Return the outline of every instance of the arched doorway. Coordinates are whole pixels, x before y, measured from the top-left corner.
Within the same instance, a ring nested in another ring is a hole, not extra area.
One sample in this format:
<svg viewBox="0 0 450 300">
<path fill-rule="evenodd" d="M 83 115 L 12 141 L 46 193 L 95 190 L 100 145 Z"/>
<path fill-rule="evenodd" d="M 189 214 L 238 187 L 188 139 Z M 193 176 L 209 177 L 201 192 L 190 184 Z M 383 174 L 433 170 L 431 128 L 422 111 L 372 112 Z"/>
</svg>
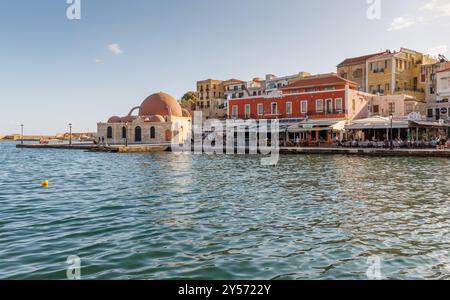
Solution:
<svg viewBox="0 0 450 300">
<path fill-rule="evenodd" d="M 108 127 L 107 130 L 107 137 L 108 139 L 112 139 L 113 137 L 113 131 L 112 127 Z"/>
<path fill-rule="evenodd" d="M 127 137 L 127 132 L 126 127 L 122 127 L 122 139 L 126 139 Z"/>
<path fill-rule="evenodd" d="M 165 133 L 165 139 L 167 142 L 171 142 L 172 140 L 172 131 L 169 129 L 167 129 Z"/>
<path fill-rule="evenodd" d="M 139 126 L 135 128 L 135 142 L 142 142 L 142 133 L 141 126 L 140 128 Z"/>
<path fill-rule="evenodd" d="M 156 131 L 155 127 L 151 127 L 150 132 L 150 139 L 155 139 L 156 137 Z"/>
</svg>

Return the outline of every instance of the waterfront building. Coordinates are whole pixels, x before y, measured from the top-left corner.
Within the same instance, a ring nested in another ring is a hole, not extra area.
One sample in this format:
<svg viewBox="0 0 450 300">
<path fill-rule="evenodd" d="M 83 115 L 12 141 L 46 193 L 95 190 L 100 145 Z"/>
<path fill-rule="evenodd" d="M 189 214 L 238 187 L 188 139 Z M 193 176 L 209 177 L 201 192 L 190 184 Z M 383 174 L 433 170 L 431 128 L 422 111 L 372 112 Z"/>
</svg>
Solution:
<svg viewBox="0 0 450 300">
<path fill-rule="evenodd" d="M 423 100 L 419 100 L 414 97 L 402 94 L 400 95 L 387 95 L 385 96 L 373 95 L 370 102 L 370 115 L 373 116 L 390 117 L 391 115 L 395 118 L 404 118 L 412 113 L 416 113 L 422 116 L 426 116 L 426 109 L 427 103 Z"/>
<path fill-rule="evenodd" d="M 229 118 L 240 119 L 272 120 L 276 119 L 285 124 L 290 124 L 291 135 L 287 138 L 299 139 L 309 141 L 318 141 L 331 142 L 338 134 L 341 139 L 342 122 L 358 118 L 364 118 L 369 116 L 369 105 L 372 95 L 357 90 L 357 84 L 340 77 L 336 74 L 323 74 L 312 76 L 308 76 L 282 87 L 277 94 L 269 93 L 265 95 L 229 100 L 228 114 Z"/>
<path fill-rule="evenodd" d="M 399 52 L 386 51 L 385 53 L 369 58 L 366 62 L 366 86 L 371 94 L 386 95 L 406 95 L 411 96 L 419 100 L 425 100 L 425 85 L 420 81 L 422 65 L 434 63 L 437 61 L 429 56 L 422 53 L 404 48 L 401 48 Z"/>
<path fill-rule="evenodd" d="M 438 122 L 433 122 L 417 119 L 411 116 L 412 117 L 405 119 L 392 119 L 392 123 L 390 118 L 375 116 L 369 118 L 354 120 L 350 121 L 345 127 L 345 140 L 370 141 L 376 141 L 381 143 L 380 147 L 387 146 L 387 141 L 391 139 L 405 141 L 424 141 L 428 142 L 437 137 L 442 138 L 447 138 L 449 133 L 449 124 Z"/>
<path fill-rule="evenodd" d="M 442 99 L 438 100 L 437 83 L 438 85 L 437 78 L 438 72 L 443 71 L 450 68 L 450 62 L 443 60 L 437 63 L 422 66 L 421 71 L 421 81 L 425 86 L 425 91 L 427 106 L 427 116 L 429 119 L 438 120 L 443 116 L 444 118 L 448 118 L 448 114 L 445 110 L 446 106 L 441 103 Z M 441 115 L 441 109 L 445 113 Z"/>
<path fill-rule="evenodd" d="M 235 79 L 224 80 L 206 79 L 208 80 L 198 81 L 197 84 L 197 97 L 198 99 L 195 108 L 198 111 L 202 111 L 204 119 L 214 118 L 221 119 L 226 118 L 227 112 L 227 96 L 230 92 L 228 89 L 226 94 L 226 88 L 231 85 L 235 84 L 239 86 L 242 85 L 243 81 Z M 235 91 L 239 94 L 241 92 Z"/>
<path fill-rule="evenodd" d="M 252 96 L 260 96 L 265 94 L 265 81 L 259 78 L 255 78 L 251 81 L 246 82 L 238 80 L 231 80 L 224 82 L 225 94 L 225 98 L 228 102 L 229 99 L 246 98 Z"/>
<path fill-rule="evenodd" d="M 357 57 L 347 58 L 337 66 L 337 74 L 341 77 L 357 83 L 358 90 L 365 92 L 369 91 L 368 90 L 366 85 L 367 81 L 367 61 L 371 58 L 378 56 L 385 52 L 381 52 L 379 53 L 371 54 Z"/>
<path fill-rule="evenodd" d="M 438 120 L 442 119 L 447 121 L 450 120 L 449 116 L 450 114 L 450 67 L 437 72 L 436 77 L 437 84 L 436 85 L 436 94 L 437 96 L 435 104 L 431 104 L 430 109 L 433 109 L 435 113 L 435 118 Z"/>
<path fill-rule="evenodd" d="M 274 76 L 276 75 L 270 74 L 266 75 L 265 84 L 265 90 L 267 94 L 276 94 L 280 92 L 282 88 L 299 80 L 306 77 L 311 76 L 311 74 L 307 72 L 300 72 L 297 74 L 280 77 Z"/>
<path fill-rule="evenodd" d="M 143 101 L 141 105 L 132 109 L 127 116 L 123 117 L 113 116 L 105 123 L 98 123 L 97 137 L 102 141 L 110 145 L 141 144 L 160 144 L 175 143 L 182 144 L 191 139 L 191 134 L 192 120 L 189 112 L 181 107 L 177 100 L 171 96 L 165 93 L 158 93 L 150 96 Z M 135 111 L 139 114 L 134 115 Z"/>
</svg>

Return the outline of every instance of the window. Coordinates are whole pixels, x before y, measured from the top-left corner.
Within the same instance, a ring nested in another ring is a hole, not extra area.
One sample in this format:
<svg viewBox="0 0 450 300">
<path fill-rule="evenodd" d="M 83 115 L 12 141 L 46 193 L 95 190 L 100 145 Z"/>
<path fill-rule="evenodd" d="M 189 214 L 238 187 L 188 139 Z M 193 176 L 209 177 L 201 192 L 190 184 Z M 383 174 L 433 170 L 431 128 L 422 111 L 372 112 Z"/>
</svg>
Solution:
<svg viewBox="0 0 450 300">
<path fill-rule="evenodd" d="M 155 127 L 151 127 L 150 130 L 150 139 L 155 139 L 156 137 L 156 132 Z"/>
<path fill-rule="evenodd" d="M 333 113 L 333 100 L 331 99 L 326 99 L 326 113 L 329 114 Z"/>
<path fill-rule="evenodd" d="M 370 93 L 374 94 L 375 93 L 375 89 L 373 85 L 371 85 L 370 88 Z"/>
<path fill-rule="evenodd" d="M 374 63 L 370 63 L 370 71 L 372 71 L 373 73 L 374 69 Z"/>
<path fill-rule="evenodd" d="M 142 140 L 142 134 L 141 136 L 142 132 L 141 127 L 140 128 L 139 126 L 135 128 L 135 142 L 141 142 Z"/>
<path fill-rule="evenodd" d="M 389 69 L 389 60 L 386 60 L 385 63 L 385 69 Z"/>
<path fill-rule="evenodd" d="M 385 90 L 388 91 L 390 91 L 390 84 L 386 84 L 385 86 Z"/>
<path fill-rule="evenodd" d="M 377 92 L 380 93 L 384 92 L 382 91 L 382 87 L 380 83 L 377 88 Z"/>
<path fill-rule="evenodd" d="M 244 97 L 244 93 L 242 92 L 241 93 L 240 92 L 238 96 L 240 97 L 238 98 L 243 98 Z"/>
<path fill-rule="evenodd" d="M 126 127 L 122 127 L 122 139 L 126 139 L 127 137 L 127 132 Z"/>
<path fill-rule="evenodd" d="M 405 106 L 405 110 L 407 115 L 408 115 L 414 111 L 414 105 L 410 103 L 407 103 Z"/>
<path fill-rule="evenodd" d="M 245 107 L 245 117 L 248 118 L 250 117 L 251 113 L 251 109 L 250 104 L 246 104 Z"/>
<path fill-rule="evenodd" d="M 108 127 L 107 130 L 107 137 L 108 139 L 112 139 L 113 137 L 113 131 L 112 127 Z"/>
<path fill-rule="evenodd" d="M 335 99 L 335 110 L 340 113 L 342 113 L 342 98 L 339 98 Z"/>
<path fill-rule="evenodd" d="M 264 105 L 261 103 L 257 105 L 257 107 L 258 115 L 260 116 L 264 115 Z"/>
<path fill-rule="evenodd" d="M 391 102 L 391 104 L 390 102 L 388 106 L 389 108 L 389 114 L 394 114 L 395 112 L 395 103 Z"/>
<path fill-rule="evenodd" d="M 323 100 L 321 99 L 317 100 L 316 101 L 316 112 L 323 112 Z"/>
<path fill-rule="evenodd" d="M 379 114 L 379 105 L 374 105 L 373 108 L 373 113 L 375 114 Z"/>
<path fill-rule="evenodd" d="M 233 118 L 237 118 L 238 116 L 238 107 L 239 106 L 235 105 L 232 107 L 232 116 Z"/>
<path fill-rule="evenodd" d="M 303 114 L 307 114 L 308 112 L 308 101 L 304 100 L 306 101 L 302 101 L 301 104 L 301 113 Z"/>
<path fill-rule="evenodd" d="M 432 118 L 433 116 L 433 111 L 434 113 L 433 109 L 428 109 L 427 113 L 428 111 L 427 116 L 428 118 Z"/>
<path fill-rule="evenodd" d="M 278 110 L 277 103 L 272 103 L 271 106 L 271 113 L 272 115 L 276 115 L 278 114 Z"/>
<path fill-rule="evenodd" d="M 292 115 L 292 102 L 287 102 L 286 105 L 286 114 L 288 115 Z"/>
</svg>

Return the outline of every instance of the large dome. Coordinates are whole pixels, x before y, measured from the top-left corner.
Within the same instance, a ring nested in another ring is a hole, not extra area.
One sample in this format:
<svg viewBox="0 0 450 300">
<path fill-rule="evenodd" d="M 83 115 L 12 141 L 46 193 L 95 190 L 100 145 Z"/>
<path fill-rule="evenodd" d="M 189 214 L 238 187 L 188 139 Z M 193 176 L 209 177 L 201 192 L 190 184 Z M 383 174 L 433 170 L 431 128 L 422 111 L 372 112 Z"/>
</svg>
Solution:
<svg viewBox="0 0 450 300">
<path fill-rule="evenodd" d="M 139 112 L 139 116 L 153 116 L 157 115 L 164 116 L 169 116 L 182 117 L 183 115 L 181 107 L 177 100 L 171 96 L 165 93 L 158 93 L 150 96 L 143 101 L 140 107 Z"/>
</svg>

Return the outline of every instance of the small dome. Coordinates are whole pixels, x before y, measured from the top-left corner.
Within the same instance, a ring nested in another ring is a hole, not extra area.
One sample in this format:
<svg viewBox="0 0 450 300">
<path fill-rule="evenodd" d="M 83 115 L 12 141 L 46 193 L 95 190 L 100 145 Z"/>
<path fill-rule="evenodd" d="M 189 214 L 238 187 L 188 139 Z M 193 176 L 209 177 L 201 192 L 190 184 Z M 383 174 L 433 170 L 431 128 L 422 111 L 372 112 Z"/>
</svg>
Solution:
<svg viewBox="0 0 450 300">
<path fill-rule="evenodd" d="M 145 118 L 145 122 L 156 123 L 164 123 L 167 121 L 160 115 L 155 115 L 150 117 L 146 119 Z"/>
<path fill-rule="evenodd" d="M 114 117 L 109 118 L 107 123 L 120 123 L 122 122 L 120 117 L 116 116 L 112 116 Z"/>
<path fill-rule="evenodd" d="M 140 107 L 139 112 L 139 116 L 154 116 L 158 115 L 163 116 L 169 116 L 182 117 L 182 110 L 180 105 L 176 99 L 169 95 L 165 93 L 158 93 L 150 96 L 143 101 Z"/>
<path fill-rule="evenodd" d="M 182 116 L 187 118 L 191 118 L 192 117 L 190 112 L 186 109 L 182 109 Z"/>
<path fill-rule="evenodd" d="M 121 120 L 122 123 L 130 123 L 134 121 L 137 117 L 133 116 L 125 116 L 127 117 L 122 117 Z"/>
</svg>

